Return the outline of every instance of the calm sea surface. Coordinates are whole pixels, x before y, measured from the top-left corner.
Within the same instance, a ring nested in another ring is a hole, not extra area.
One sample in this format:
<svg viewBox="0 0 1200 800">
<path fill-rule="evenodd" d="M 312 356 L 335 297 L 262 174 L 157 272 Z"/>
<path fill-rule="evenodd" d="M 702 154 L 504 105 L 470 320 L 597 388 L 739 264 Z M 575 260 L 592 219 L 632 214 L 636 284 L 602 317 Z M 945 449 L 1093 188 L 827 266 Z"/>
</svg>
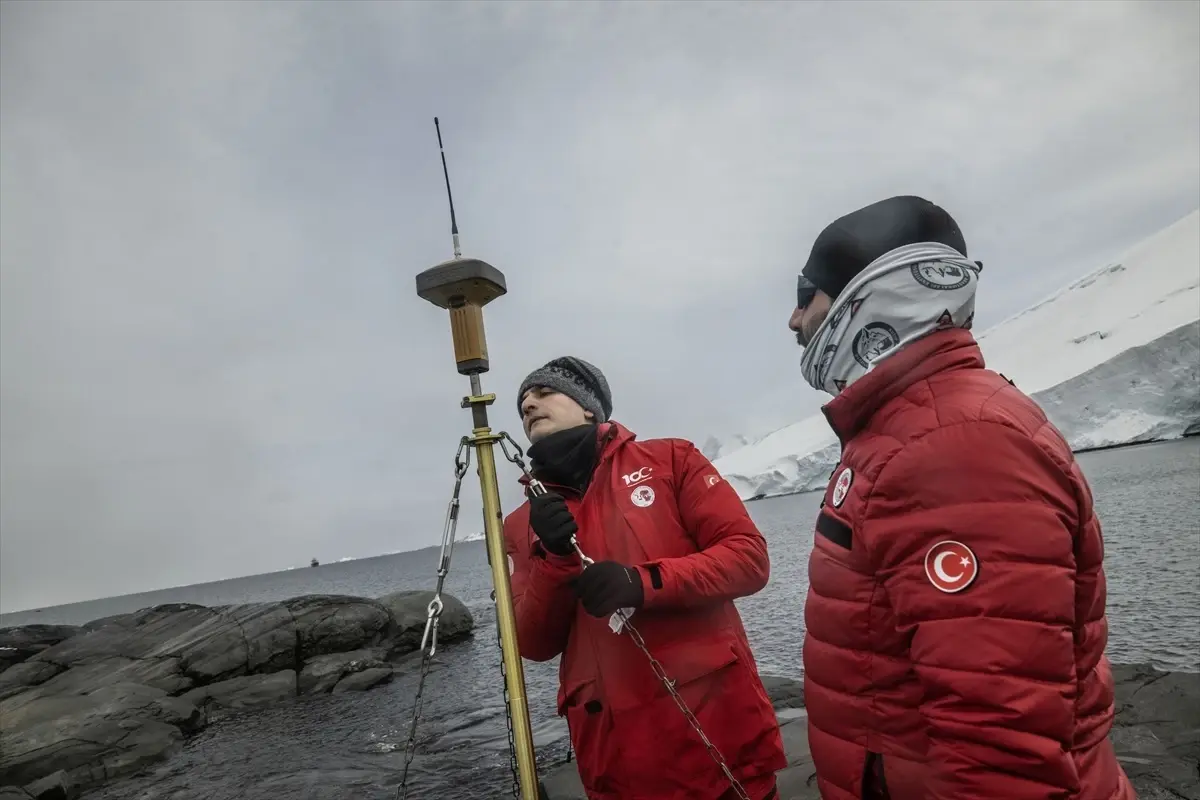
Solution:
<svg viewBox="0 0 1200 800">
<path fill-rule="evenodd" d="M 305 698 L 218 723 L 190 741 L 181 754 L 147 774 L 86 795 L 89 800 L 381 800 L 393 797 L 400 776 L 406 732 L 416 681 L 410 670 L 387 686 L 365 693 Z M 1117 662 L 1147 662 L 1165 669 L 1200 669 L 1200 439 L 1083 454 L 1079 457 L 1091 482 L 1106 538 L 1106 567 L 1109 584 L 1110 657 Z M 511 784 L 494 618 L 488 598 L 491 588 L 483 543 L 457 545 L 446 589 L 469 605 L 478 625 L 473 639 L 442 648 L 427 686 L 422 737 L 425 744 L 410 773 L 410 797 L 458 800 L 507 796 Z M 0 616 L 0 626 L 37 622 L 78 623 L 169 601 L 212 605 L 277 600 L 308 593 L 337 593 L 372 597 L 400 589 L 432 589 L 439 551 L 433 548 L 416 552 L 296 570 Z M 749 509 L 771 544 L 772 576 L 764 592 L 738 602 L 762 672 L 799 677 L 803 603 L 807 588 L 806 561 L 820 494 L 807 494 L 750 503 Z M 566 727 L 554 714 L 557 660 L 546 664 L 526 663 L 525 670 L 539 761 L 545 769 L 566 758 Z"/>
</svg>

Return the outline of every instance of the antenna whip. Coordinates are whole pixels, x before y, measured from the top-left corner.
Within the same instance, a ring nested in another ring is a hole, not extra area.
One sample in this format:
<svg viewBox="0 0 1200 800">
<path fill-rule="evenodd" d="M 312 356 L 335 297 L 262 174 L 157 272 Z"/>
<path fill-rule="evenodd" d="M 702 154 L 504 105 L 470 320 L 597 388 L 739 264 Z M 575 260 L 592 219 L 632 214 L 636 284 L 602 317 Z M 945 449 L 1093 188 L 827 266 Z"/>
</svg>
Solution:
<svg viewBox="0 0 1200 800">
<path fill-rule="evenodd" d="M 440 131 L 439 119 L 435 116 L 434 120 L 436 129 L 443 170 L 449 203 L 452 239 L 453 243 L 454 258 L 459 259 L 461 255 L 459 236 L 448 173 L 447 163 Z"/>
</svg>

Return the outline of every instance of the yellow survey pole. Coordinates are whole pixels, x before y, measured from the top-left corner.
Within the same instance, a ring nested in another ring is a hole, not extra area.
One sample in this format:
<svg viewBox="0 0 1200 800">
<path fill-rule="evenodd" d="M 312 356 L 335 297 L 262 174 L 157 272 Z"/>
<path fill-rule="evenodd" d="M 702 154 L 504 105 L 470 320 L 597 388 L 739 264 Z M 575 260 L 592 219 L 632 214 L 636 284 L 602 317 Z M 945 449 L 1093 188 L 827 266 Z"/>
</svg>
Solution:
<svg viewBox="0 0 1200 800">
<path fill-rule="evenodd" d="M 470 394 L 462 399 L 462 407 L 471 409 L 473 428 L 470 443 L 478 451 L 478 469 L 482 498 L 485 540 L 494 589 L 497 620 L 521 800 L 539 800 L 539 788 L 522 662 L 518 647 L 515 615 L 502 529 L 502 518 L 494 448 L 500 438 L 489 426 L 487 407 L 495 401 L 495 394 L 483 394 L 479 376 L 490 369 L 483 318 L 483 306 L 507 292 L 503 272 L 481 260 L 461 257 L 451 195 L 450 201 L 454 258 L 430 268 L 416 276 L 417 295 L 448 311 L 457 371 L 470 378 Z M 450 186 L 447 172 L 446 181 L 448 195 Z M 445 155 L 442 159 L 445 173 Z"/>
</svg>

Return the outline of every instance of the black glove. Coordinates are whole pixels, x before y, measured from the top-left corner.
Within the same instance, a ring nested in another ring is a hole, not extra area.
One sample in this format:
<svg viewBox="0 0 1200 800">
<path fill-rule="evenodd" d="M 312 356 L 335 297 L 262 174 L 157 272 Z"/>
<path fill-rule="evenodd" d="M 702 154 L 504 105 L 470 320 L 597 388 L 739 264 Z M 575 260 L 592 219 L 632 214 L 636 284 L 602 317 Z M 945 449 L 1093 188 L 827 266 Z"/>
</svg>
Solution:
<svg viewBox="0 0 1200 800">
<path fill-rule="evenodd" d="M 576 591 L 587 613 L 596 617 L 605 617 L 622 608 L 640 608 L 644 600 L 644 595 L 640 576 L 636 570 L 613 561 L 602 561 L 585 568 L 576 583 Z"/>
<path fill-rule="evenodd" d="M 562 496 L 552 491 L 530 498 L 529 523 L 547 552 L 561 556 L 569 555 L 574 551 L 570 540 L 578 532 L 578 526 Z"/>
</svg>

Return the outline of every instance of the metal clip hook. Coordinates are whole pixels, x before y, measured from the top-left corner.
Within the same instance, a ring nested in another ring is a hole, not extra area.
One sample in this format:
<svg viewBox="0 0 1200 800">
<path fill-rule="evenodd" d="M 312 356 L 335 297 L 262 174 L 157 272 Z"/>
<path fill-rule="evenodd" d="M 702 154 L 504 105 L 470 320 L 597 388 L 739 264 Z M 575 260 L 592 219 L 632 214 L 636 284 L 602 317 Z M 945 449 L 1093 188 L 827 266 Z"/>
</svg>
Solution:
<svg viewBox="0 0 1200 800">
<path fill-rule="evenodd" d="M 432 639 L 429 655 L 432 656 L 436 653 L 437 637 L 437 627 L 444 604 L 439 595 L 435 595 L 432 601 L 429 603 L 427 621 L 421 642 L 421 649 L 424 650 L 431 637 Z"/>
<path fill-rule="evenodd" d="M 572 535 L 571 544 L 572 547 L 579 557 L 584 567 L 592 566 L 595 562 L 581 550 L 575 537 Z"/>
</svg>

